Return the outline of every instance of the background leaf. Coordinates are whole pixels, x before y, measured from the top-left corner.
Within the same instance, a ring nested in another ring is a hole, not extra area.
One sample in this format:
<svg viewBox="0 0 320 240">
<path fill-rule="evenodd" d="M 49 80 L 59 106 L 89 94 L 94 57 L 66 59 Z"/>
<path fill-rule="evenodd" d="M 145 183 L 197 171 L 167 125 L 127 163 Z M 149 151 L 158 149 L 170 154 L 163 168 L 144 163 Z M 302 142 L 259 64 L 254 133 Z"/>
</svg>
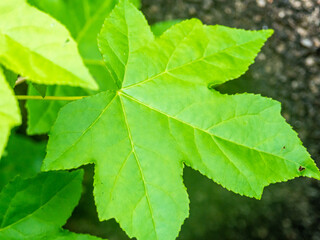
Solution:
<svg viewBox="0 0 320 240">
<path fill-rule="evenodd" d="M 26 105 L 28 112 L 28 124 L 27 133 L 32 135 L 33 134 L 44 134 L 48 132 L 51 128 L 61 107 L 68 103 L 70 101 L 46 101 L 32 100 L 28 100 Z M 47 88 L 46 95 L 51 96 L 84 96 L 88 94 L 86 90 L 78 88 L 74 88 L 65 86 L 64 87 L 58 86 L 51 86 Z M 29 85 L 28 90 L 28 95 L 34 96 L 38 96 L 39 94 L 38 92 L 33 86 Z"/>
<path fill-rule="evenodd" d="M 21 122 L 21 118 L 19 108 L 12 89 L 6 81 L 1 67 L 0 70 L 0 94 L 1 98 L 0 105 L 0 157 L 1 157 L 4 149 L 11 130 L 11 128 L 20 124 Z"/>
<path fill-rule="evenodd" d="M 0 63 L 9 69 L 18 73 L 36 83 L 50 85 L 56 84 L 63 85 L 80 86 L 86 88 L 97 89 L 97 85 L 90 75 L 88 71 L 84 66 L 81 58 L 78 53 L 77 45 L 68 32 L 60 23 L 51 17 L 28 5 L 25 0 L 3 0 L 0 4 Z"/>
<path fill-rule="evenodd" d="M 97 82 L 101 90 L 118 89 L 115 81 L 103 62 L 103 59 L 97 45 L 97 37 L 105 19 L 110 13 L 118 1 L 116 0 L 97 0 L 87 1 L 83 0 L 79 1 L 62 1 L 40 0 L 28 0 L 28 2 L 43 11 L 49 14 L 66 26 L 71 33 L 73 37 L 77 41 L 80 53 L 91 74 Z M 53 124 L 61 107 L 68 103 L 65 101 L 31 101 L 27 101 L 28 117 L 28 134 L 43 134 L 48 132 Z M 83 89 L 60 86 L 49 86 L 47 95 L 54 96 L 83 96 L 90 95 L 94 92 Z M 37 95 L 33 88 L 29 88 L 29 95 Z M 134 1 L 138 6 L 140 1 Z"/>
<path fill-rule="evenodd" d="M 159 22 L 152 25 L 151 28 L 152 31 L 154 35 L 158 37 L 160 36 L 167 30 L 174 25 L 181 22 L 183 20 L 177 19 L 173 20 L 171 20 Z"/>
<path fill-rule="evenodd" d="M 49 14 L 67 27 L 78 44 L 80 53 L 84 60 L 92 75 L 96 80 L 100 86 L 100 90 L 105 90 L 116 89 L 116 86 L 104 65 L 102 57 L 97 45 L 97 36 L 100 31 L 104 21 L 114 7 L 118 2 L 118 0 L 95 0 L 89 1 L 81 0 L 76 2 L 72 1 L 62 1 L 40 0 L 28 0 L 28 2 L 43 11 Z M 133 1 L 136 5 L 140 5 L 140 1 L 138 0 Z"/>
<path fill-rule="evenodd" d="M 47 86 L 46 85 L 42 85 L 36 84 L 33 83 L 32 85 L 33 87 L 38 93 L 39 94 L 44 98 L 46 95 L 47 90 Z"/>
<path fill-rule="evenodd" d="M 13 240 L 14 239 L 90 239 L 99 239 L 88 235 L 79 235 L 60 229 L 70 215 L 73 209 L 78 202 L 81 194 L 83 171 L 75 171 L 73 172 L 53 172 L 40 174 L 35 178 L 24 180 L 19 177 L 5 187 L 0 194 L 0 235 L 1 239 Z"/>
<path fill-rule="evenodd" d="M 19 175 L 23 177 L 31 177 L 35 175 L 40 172 L 40 168 L 43 160 L 45 156 L 45 150 L 46 142 L 36 142 L 29 138 L 20 135 L 14 134 L 10 136 L 6 150 L 4 155 L 0 161 L 0 189 L 16 176 Z"/>
<path fill-rule="evenodd" d="M 11 88 L 14 88 L 15 86 L 15 84 L 18 78 L 18 75 L 15 73 L 9 70 L 2 66 L 1 66 L 3 70 L 3 73 L 5 77 Z"/>
</svg>

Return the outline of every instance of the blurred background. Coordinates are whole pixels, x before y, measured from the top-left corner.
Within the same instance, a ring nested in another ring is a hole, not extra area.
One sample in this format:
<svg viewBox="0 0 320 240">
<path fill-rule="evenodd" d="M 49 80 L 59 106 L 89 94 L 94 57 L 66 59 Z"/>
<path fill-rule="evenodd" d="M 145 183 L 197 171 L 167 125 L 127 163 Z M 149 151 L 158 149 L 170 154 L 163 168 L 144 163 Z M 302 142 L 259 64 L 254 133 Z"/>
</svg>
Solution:
<svg viewBox="0 0 320 240">
<path fill-rule="evenodd" d="M 273 37 L 268 41 L 257 58 L 256 62 L 244 76 L 219 87 L 220 91 L 226 93 L 247 92 L 258 93 L 264 96 L 271 97 L 281 102 L 283 107 L 282 114 L 297 132 L 315 161 L 320 167 L 320 0 L 162 0 L 142 0 L 142 10 L 151 24 L 166 20 L 179 19 L 185 19 L 195 17 L 200 19 L 207 24 L 218 24 L 250 30 L 265 29 L 271 28 L 275 30 Z M 275 184 L 267 187 L 260 201 L 239 196 L 226 190 L 189 168 L 185 168 L 184 179 L 191 200 L 190 209 L 190 217 L 185 221 L 178 239 L 184 240 L 239 239 L 259 239 L 320 240 L 320 182 L 304 178 L 298 179 L 285 183 Z M 129 239 L 114 220 L 99 223 L 92 195 L 93 166 L 87 166 L 84 183 L 84 192 L 79 205 L 65 227 L 76 232 L 89 233 L 113 240 L 124 240 Z M 31 152 L 34 145 L 26 146 Z M 44 155 L 44 145 L 39 146 Z M 43 156 L 39 155 L 39 165 Z M 10 141 L 8 150 L 10 158 Z"/>
</svg>

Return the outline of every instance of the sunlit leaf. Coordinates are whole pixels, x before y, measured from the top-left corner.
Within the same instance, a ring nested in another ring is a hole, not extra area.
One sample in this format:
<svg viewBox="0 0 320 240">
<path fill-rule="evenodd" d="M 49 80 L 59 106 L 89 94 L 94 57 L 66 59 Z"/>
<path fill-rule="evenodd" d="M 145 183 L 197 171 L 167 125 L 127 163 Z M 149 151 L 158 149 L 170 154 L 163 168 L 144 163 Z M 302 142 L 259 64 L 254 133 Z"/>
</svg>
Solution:
<svg viewBox="0 0 320 240">
<path fill-rule="evenodd" d="M 142 14 L 128 1 L 122 0 L 106 20 L 99 37 L 99 45 L 108 69 L 116 80 L 121 89 L 114 91 L 107 91 L 69 104 L 63 107 L 50 134 L 46 158 L 43 165 L 44 170 L 70 169 L 91 163 L 95 164 L 94 194 L 100 220 L 115 218 L 130 237 L 135 237 L 140 240 L 168 240 L 176 238 L 183 222 L 188 215 L 188 196 L 182 179 L 183 165 L 185 164 L 200 172 L 231 191 L 251 197 L 260 198 L 264 187 L 272 183 L 284 181 L 301 176 L 320 178 L 319 171 L 295 133 L 280 114 L 280 104 L 274 100 L 251 94 L 224 95 L 214 90 L 209 90 L 208 86 L 215 86 L 238 77 L 246 71 L 267 39 L 273 31 L 248 31 L 218 26 L 207 26 L 195 19 L 176 24 L 155 40 Z"/>
<path fill-rule="evenodd" d="M 10 70 L 14 71 L 36 83 L 50 85 L 56 84 L 63 85 L 79 86 L 92 89 L 97 89 L 97 85 L 85 67 L 78 52 L 77 45 L 70 35 L 66 28 L 53 18 L 46 14 L 27 4 L 25 0 L 1 0 L 0 5 L 0 63 Z"/>
<path fill-rule="evenodd" d="M 6 145 L 11 129 L 21 123 L 21 118 L 19 108 L 12 89 L 6 81 L 3 72 L 2 68 L 0 68 L 0 94 L 1 98 L 0 105 L 0 158 Z"/>
</svg>

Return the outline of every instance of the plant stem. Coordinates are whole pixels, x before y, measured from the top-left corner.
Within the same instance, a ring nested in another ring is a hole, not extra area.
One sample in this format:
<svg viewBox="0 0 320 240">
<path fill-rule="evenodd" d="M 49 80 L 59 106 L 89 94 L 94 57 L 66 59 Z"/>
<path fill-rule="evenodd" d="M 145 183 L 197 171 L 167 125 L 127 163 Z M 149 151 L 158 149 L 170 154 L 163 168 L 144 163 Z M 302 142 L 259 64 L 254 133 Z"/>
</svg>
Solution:
<svg viewBox="0 0 320 240">
<path fill-rule="evenodd" d="M 71 101 L 83 99 L 83 98 L 87 96 L 45 96 L 44 98 L 41 96 L 32 96 L 22 95 L 18 95 L 15 97 L 19 100 L 45 100 L 62 101 Z"/>
</svg>

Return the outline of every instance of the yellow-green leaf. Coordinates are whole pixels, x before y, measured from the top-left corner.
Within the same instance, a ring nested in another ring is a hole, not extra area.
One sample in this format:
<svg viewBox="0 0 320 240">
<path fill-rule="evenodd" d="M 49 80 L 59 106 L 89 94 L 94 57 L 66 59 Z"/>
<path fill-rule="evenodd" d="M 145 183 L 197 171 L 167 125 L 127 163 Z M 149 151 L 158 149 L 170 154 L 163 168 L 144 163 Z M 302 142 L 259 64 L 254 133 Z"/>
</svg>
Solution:
<svg viewBox="0 0 320 240">
<path fill-rule="evenodd" d="M 264 187 L 272 183 L 284 181 L 301 176 L 312 177 L 320 180 L 320 172 L 295 133 L 280 114 L 280 104 L 274 100 L 251 94 L 224 95 L 214 90 L 209 90 L 208 86 L 217 85 L 238 77 L 245 72 L 272 31 L 248 31 L 218 26 L 205 26 L 198 20 L 188 20 L 175 25 L 155 40 L 150 36 L 150 30 L 141 14 L 126 0 L 122 0 L 106 21 L 99 37 L 99 43 L 107 67 L 118 80 L 119 90 L 108 91 L 68 104 L 62 108 L 50 135 L 46 158 L 43 165 L 43 170 L 71 169 L 90 163 L 95 164 L 94 194 L 100 220 L 115 218 L 130 237 L 135 237 L 139 240 L 172 240 L 176 238 L 183 222 L 188 215 L 188 197 L 182 178 L 184 163 L 232 191 L 251 197 L 260 198 Z M 144 43 L 131 40 L 144 39 Z"/>
<path fill-rule="evenodd" d="M 19 112 L 18 104 L 14 96 L 13 90 L 12 89 L 6 81 L 2 70 L 0 67 L 0 100 L 1 98 L 0 105 L 0 158 L 2 154 L 7 142 L 11 129 L 16 126 L 20 125 L 21 121 L 20 110 Z"/>
<path fill-rule="evenodd" d="M 84 65 L 83 61 L 78 52 L 77 45 L 65 27 L 53 18 L 46 14 L 27 4 L 25 0 L 2 0 L 0 3 L 0 61 L 5 67 L 26 77 L 36 83 L 48 85 L 56 84 L 61 85 L 79 86 L 92 89 L 97 89 L 97 85 Z"/>
</svg>

